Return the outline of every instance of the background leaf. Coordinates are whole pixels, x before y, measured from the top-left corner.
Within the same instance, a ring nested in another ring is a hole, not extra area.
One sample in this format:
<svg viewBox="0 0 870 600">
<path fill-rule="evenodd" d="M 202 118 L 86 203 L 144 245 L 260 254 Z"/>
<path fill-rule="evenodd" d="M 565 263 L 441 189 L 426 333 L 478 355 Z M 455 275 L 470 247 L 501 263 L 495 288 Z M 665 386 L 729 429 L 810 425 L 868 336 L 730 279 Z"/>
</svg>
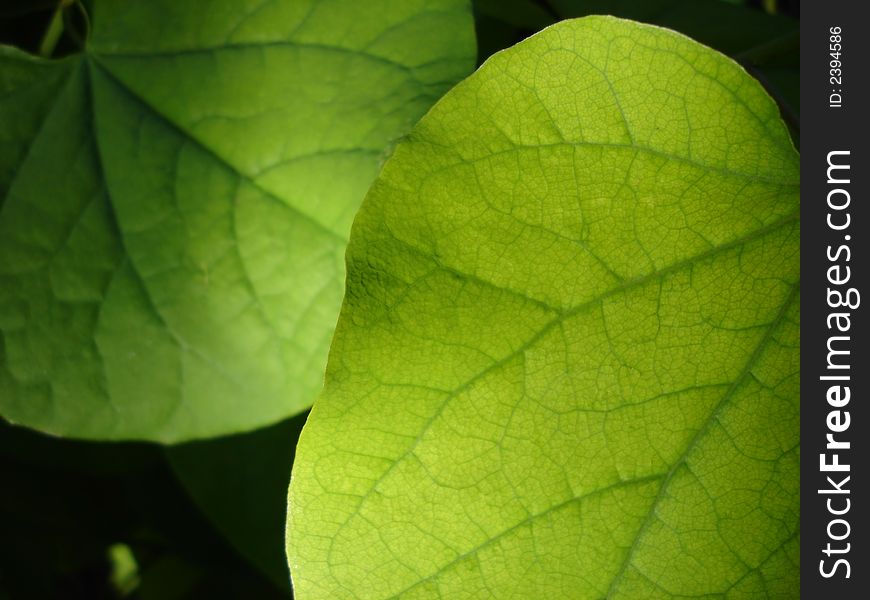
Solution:
<svg viewBox="0 0 870 600">
<path fill-rule="evenodd" d="M 326 386 L 302 433 L 289 493 L 288 554 L 297 598 L 549 598 L 794 597 L 798 594 L 799 338 L 799 161 L 775 105 L 754 79 L 725 57 L 671 31 L 600 16 L 561 23 L 496 56 L 442 99 L 397 148 L 374 184 L 355 222 L 348 251 L 348 288 L 330 355 Z"/>
<path fill-rule="evenodd" d="M 283 549 L 283 533 L 286 514 L 286 493 L 296 444 L 307 412 L 273 426 L 244 434 L 177 445 L 166 449 L 170 465 L 188 492 L 205 514 L 240 553 L 257 566 L 279 587 L 289 591 L 290 580 Z"/>
<path fill-rule="evenodd" d="M 200 2 L 95 0 L 92 4 L 91 36 L 83 53 L 60 61 L 40 60 L 8 47 L 0 47 L 0 334 L 0 412 L 10 420 L 56 434 L 86 438 L 176 441 L 253 429 L 304 410 L 317 394 L 343 287 L 343 254 L 351 219 L 377 169 L 383 149 L 410 126 L 451 84 L 470 70 L 474 51 L 469 5 L 463 0 L 437 0 L 429 2 L 247 1 Z"/>
</svg>

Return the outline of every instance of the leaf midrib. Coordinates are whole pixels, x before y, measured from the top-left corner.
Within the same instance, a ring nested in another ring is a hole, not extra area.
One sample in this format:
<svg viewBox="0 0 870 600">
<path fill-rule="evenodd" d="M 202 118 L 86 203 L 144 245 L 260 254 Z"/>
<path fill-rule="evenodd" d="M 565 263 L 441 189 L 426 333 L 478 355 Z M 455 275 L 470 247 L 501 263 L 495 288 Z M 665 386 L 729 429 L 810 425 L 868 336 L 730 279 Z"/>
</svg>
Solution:
<svg viewBox="0 0 870 600">
<path fill-rule="evenodd" d="M 619 150 L 631 150 L 639 153 L 657 157 L 687 165 L 704 171 L 750 182 L 774 186 L 786 189 L 799 189 L 799 182 L 791 179 L 776 179 L 716 166 L 689 157 L 671 153 L 646 146 L 633 143 L 625 143 L 594 141 L 570 140 L 562 140 L 554 142 L 537 144 L 521 144 L 511 141 L 511 146 L 505 149 L 473 157 L 463 157 L 457 153 L 457 162 L 451 163 L 432 171 L 428 175 L 444 172 L 457 167 L 483 162 L 492 158 L 519 152 L 552 148 L 566 147 L 573 148 L 601 148 Z"/>
<path fill-rule="evenodd" d="M 569 506 L 577 502 L 581 502 L 616 490 L 636 485 L 653 482 L 663 478 L 665 474 L 659 473 L 631 479 L 623 480 L 595 489 L 583 494 L 571 497 L 534 514 L 530 515 L 467 551 L 457 556 L 434 572 L 406 587 L 400 591 L 389 596 L 390 600 L 398 599 L 404 594 L 436 578 L 464 560 L 473 556 L 482 550 L 505 538 L 518 529 L 540 518 Z"/>
<path fill-rule="evenodd" d="M 205 54 L 215 54 L 222 51 L 237 51 L 260 50 L 270 48 L 281 48 L 303 50 L 310 50 L 328 52 L 362 58 L 400 70 L 406 73 L 419 83 L 423 83 L 414 77 L 415 70 L 435 63 L 410 66 L 366 51 L 335 45 L 288 41 L 272 41 L 260 43 L 234 43 L 217 46 L 208 46 L 193 48 L 183 48 L 160 51 L 120 52 L 94 50 L 94 54 L 107 58 L 132 59 L 167 58 Z"/>
<path fill-rule="evenodd" d="M 99 140 L 97 119 L 94 98 L 95 93 L 93 75 L 91 70 L 92 62 L 82 61 L 83 76 L 86 77 L 85 88 L 87 96 L 84 102 L 89 110 L 90 134 L 93 140 L 97 171 L 104 188 L 111 226 L 123 250 L 124 257 L 115 274 L 122 268 L 124 262 L 129 263 L 130 271 L 141 288 L 143 297 L 152 313 L 156 317 L 179 352 L 180 376 L 184 380 L 184 369 L 183 354 L 188 353 L 207 364 L 214 372 L 239 389 L 246 390 L 248 385 L 237 379 L 216 360 L 204 353 L 172 327 L 155 302 L 144 278 L 132 260 L 109 186 L 106 178 L 102 147 Z M 178 388 L 178 395 L 164 419 L 164 423 L 170 423 L 179 409 L 185 402 L 186 386 L 182 384 Z M 173 428 L 169 427 L 162 435 L 161 442 L 172 443 L 176 441 Z M 108 402 L 114 406 L 111 394 L 106 394 Z M 105 361 L 100 361 L 105 377 Z"/>
<path fill-rule="evenodd" d="M 667 489 L 680 467 L 684 465 L 694 450 L 707 433 L 747 378 L 772 339 L 775 332 L 784 321 L 789 309 L 800 293 L 800 280 L 797 280 L 792 286 L 773 321 L 767 327 L 764 334 L 733 383 L 713 409 L 705 422 L 688 443 L 685 450 L 675 462 L 663 480 L 658 492 L 621 565 L 616 577 L 612 581 L 605 598 L 611 598 L 622 581 L 643 537 L 651 524 L 659 506 L 666 496 Z"/>
<path fill-rule="evenodd" d="M 290 210 L 313 227 L 344 246 L 348 243 L 347 237 L 334 231 L 303 210 L 279 197 L 273 192 L 264 187 L 249 175 L 243 172 L 239 168 L 223 157 L 198 138 L 171 119 L 151 103 L 136 92 L 113 72 L 97 55 L 89 55 L 90 61 L 97 68 L 122 90 L 144 107 L 162 122 L 184 139 L 191 142 L 216 162 L 223 166 L 239 179 L 245 181 L 262 194 L 277 203 L 281 206 Z"/>
<path fill-rule="evenodd" d="M 44 129 L 51 116 L 57 108 L 60 98 L 65 94 L 69 87 L 75 73 L 81 67 L 76 63 L 69 63 L 66 67 L 67 71 L 62 80 L 57 86 L 57 92 L 46 109 L 42 119 L 32 138 L 29 141 L 27 149 L 23 154 L 21 160 L 15 168 L 0 205 L 0 211 L 6 205 L 9 195 L 20 175 L 22 167 L 31 159 L 32 152 L 35 144 L 44 132 Z M 7 48 L 11 48 L 17 53 L 21 52 L 16 48 L 2 46 L 0 49 Z M 18 59 L 20 57 L 12 57 Z M 39 83 L 43 83 L 40 79 Z"/>
<path fill-rule="evenodd" d="M 666 496 L 666 492 L 677 471 L 685 464 L 689 457 L 742 385 L 765 350 L 774 333 L 783 322 L 792 304 L 799 295 L 800 282 L 796 281 L 774 319 L 765 328 L 765 332 L 741 371 L 702 425 L 688 443 L 685 449 L 666 473 L 653 474 L 633 479 L 622 480 L 578 496 L 573 496 L 555 505 L 527 517 L 456 557 L 430 574 L 390 596 L 391 600 L 399 597 L 422 584 L 434 579 L 465 559 L 509 535 L 520 527 L 546 515 L 579 501 L 617 489 L 637 484 L 661 480 L 658 492 L 632 542 L 621 565 L 604 598 L 611 598 L 622 579 L 640 542 L 652 521 L 659 505 Z"/>
<path fill-rule="evenodd" d="M 425 435 L 452 400 L 465 391 L 489 373 L 499 368 L 534 345 L 550 331 L 568 319 L 584 311 L 594 307 L 606 299 L 664 277 L 698 263 L 761 238 L 793 223 L 799 222 L 800 214 L 798 210 L 766 226 L 757 229 L 741 237 L 640 277 L 629 280 L 594 298 L 559 313 L 518 348 L 487 367 L 447 394 L 437 409 L 423 425 L 420 432 L 402 455 L 398 456 L 382 474 L 375 479 L 367 492 L 360 497 L 355 508 L 338 528 L 332 537 L 327 552 L 327 561 L 331 557 L 338 535 L 358 513 L 379 484 L 385 480 L 397 465 L 410 456 L 422 441 Z M 765 343 L 769 338 L 770 331 L 774 328 L 772 323 L 761 340 Z M 757 347 L 750 359 L 754 359 L 760 351 Z M 784 313 L 786 306 L 785 302 L 780 314 Z M 744 369 L 740 376 L 743 377 L 748 370 Z"/>
</svg>

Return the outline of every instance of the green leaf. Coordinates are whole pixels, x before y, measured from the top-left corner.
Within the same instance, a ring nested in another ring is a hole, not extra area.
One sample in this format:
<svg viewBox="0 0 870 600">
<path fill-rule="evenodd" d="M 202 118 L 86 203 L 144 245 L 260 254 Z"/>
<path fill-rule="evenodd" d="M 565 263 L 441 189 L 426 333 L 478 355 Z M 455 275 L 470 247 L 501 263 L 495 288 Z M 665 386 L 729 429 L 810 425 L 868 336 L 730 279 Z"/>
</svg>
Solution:
<svg viewBox="0 0 870 600">
<path fill-rule="evenodd" d="M 88 438 L 175 441 L 252 429 L 305 410 L 318 392 L 343 288 L 343 255 L 352 216 L 377 171 L 382 151 L 473 65 L 474 44 L 469 4 L 464 0 L 423 2 L 291 0 L 198 2 L 94 0 L 90 36 L 84 53 L 54 63 L 0 46 L 0 412 L 10 420 L 56 434 Z"/>
<path fill-rule="evenodd" d="M 755 80 L 729 59 L 672 31 L 606 17 L 594 17 L 560 23 L 491 58 L 479 71 L 448 93 L 398 146 L 371 189 L 354 224 L 347 256 L 347 291 L 330 354 L 325 387 L 302 433 L 289 492 L 288 557 L 297 598 L 551 598 L 794 597 L 798 594 L 799 340 L 799 161 L 775 105 Z"/>
</svg>

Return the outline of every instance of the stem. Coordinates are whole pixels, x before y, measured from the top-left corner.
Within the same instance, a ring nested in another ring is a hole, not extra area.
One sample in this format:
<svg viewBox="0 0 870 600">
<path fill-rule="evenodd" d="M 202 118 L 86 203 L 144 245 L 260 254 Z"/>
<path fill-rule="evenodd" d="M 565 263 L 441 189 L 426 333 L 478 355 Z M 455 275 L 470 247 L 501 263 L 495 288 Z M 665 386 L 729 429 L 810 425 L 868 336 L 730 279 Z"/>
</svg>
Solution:
<svg viewBox="0 0 870 600">
<path fill-rule="evenodd" d="M 38 53 L 45 58 L 50 58 L 54 51 L 64 31 L 64 18 L 63 16 L 65 8 L 70 4 L 70 0 L 60 0 L 53 13 L 48 26 L 40 42 Z"/>
<path fill-rule="evenodd" d="M 81 20 L 83 31 L 81 31 L 71 11 L 64 12 L 65 32 L 68 37 L 79 49 L 83 49 L 89 36 L 90 24 L 88 14 L 81 1 L 82 0 L 72 0 L 71 4 L 77 10 Z"/>
</svg>

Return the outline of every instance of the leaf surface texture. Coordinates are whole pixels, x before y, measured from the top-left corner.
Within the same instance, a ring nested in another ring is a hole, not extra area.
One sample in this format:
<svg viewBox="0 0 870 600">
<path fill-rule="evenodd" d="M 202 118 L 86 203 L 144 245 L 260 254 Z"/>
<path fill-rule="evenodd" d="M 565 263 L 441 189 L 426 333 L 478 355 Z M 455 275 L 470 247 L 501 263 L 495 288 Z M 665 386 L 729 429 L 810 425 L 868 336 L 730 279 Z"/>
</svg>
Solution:
<svg viewBox="0 0 870 600">
<path fill-rule="evenodd" d="M 320 390 L 327 352 L 343 290 L 343 255 L 352 217 L 377 171 L 385 147 L 408 130 L 430 105 L 473 66 L 474 44 L 469 5 L 461 0 L 394 2 L 256 0 L 211 2 L 94 0 L 91 35 L 83 54 L 59 61 L 40 60 L 8 47 L 0 48 L 0 330 L 0 412 L 10 420 L 56 434 L 99 439 L 147 439 L 168 442 L 247 430 L 302 412 Z"/>
<path fill-rule="evenodd" d="M 562 22 L 495 56 L 435 105 L 388 160 L 356 217 L 347 254 L 348 286 L 328 364 L 325 388 L 302 433 L 289 492 L 288 555 L 297 598 L 784 598 L 798 594 L 799 342 L 799 160 L 775 105 L 759 85 L 731 60 L 674 32 L 604 16 Z"/>
</svg>

